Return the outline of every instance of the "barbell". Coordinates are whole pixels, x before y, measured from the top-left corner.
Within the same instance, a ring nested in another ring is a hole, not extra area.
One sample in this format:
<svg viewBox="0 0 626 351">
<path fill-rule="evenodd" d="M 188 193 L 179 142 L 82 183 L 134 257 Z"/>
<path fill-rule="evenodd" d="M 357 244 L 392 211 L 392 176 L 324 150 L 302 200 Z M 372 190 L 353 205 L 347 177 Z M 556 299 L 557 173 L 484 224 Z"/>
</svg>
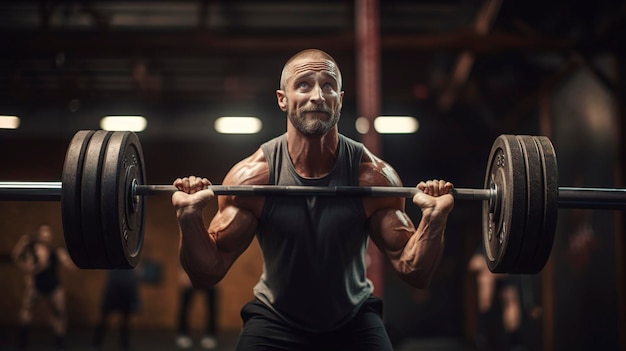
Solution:
<svg viewBox="0 0 626 351">
<path fill-rule="evenodd" d="M 69 254 L 77 266 L 84 269 L 122 269 L 135 267 L 140 257 L 144 233 L 144 196 L 174 193 L 177 189 L 171 185 L 147 185 L 141 145 L 136 134 L 132 132 L 81 130 L 74 135 L 67 150 L 61 182 L 0 182 L 0 201 L 61 201 L 62 218 L 65 241 Z M 559 208 L 626 209 L 626 189 L 558 187 L 558 167 L 554 148 L 547 136 L 501 135 L 494 141 L 489 157 L 483 189 L 453 188 L 454 199 L 482 201 L 483 244 L 489 269 L 493 272 L 504 273 L 533 274 L 541 271 L 549 257 L 554 240 Z M 210 185 L 216 195 L 257 196 L 334 196 L 413 197 L 419 190 L 415 187 L 373 187 L 339 186 L 332 187 L 259 185 L 245 186 Z"/>
</svg>

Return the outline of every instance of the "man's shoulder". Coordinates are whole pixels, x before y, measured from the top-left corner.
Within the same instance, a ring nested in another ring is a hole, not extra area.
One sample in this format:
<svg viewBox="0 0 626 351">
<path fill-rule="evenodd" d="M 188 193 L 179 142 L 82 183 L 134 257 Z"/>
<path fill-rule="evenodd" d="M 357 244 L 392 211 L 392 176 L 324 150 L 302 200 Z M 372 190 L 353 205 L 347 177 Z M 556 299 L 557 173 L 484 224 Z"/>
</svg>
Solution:
<svg viewBox="0 0 626 351">
<path fill-rule="evenodd" d="M 393 167 L 383 160 L 375 155 L 365 148 L 361 160 L 359 171 L 359 180 L 360 186 L 401 186 L 400 178 Z"/>
<path fill-rule="evenodd" d="M 248 157 L 240 161 L 234 166 L 230 170 L 224 179 L 223 185 L 266 185 L 269 181 L 269 167 L 261 149 L 260 148 Z M 238 196 L 222 196 L 219 201 L 220 209 L 229 206 L 233 206 L 241 210 L 242 209 L 248 210 L 258 218 L 261 216 L 261 210 L 264 202 L 262 197 Z"/>
<path fill-rule="evenodd" d="M 267 184 L 269 177 L 269 167 L 263 152 L 260 147 L 251 155 L 235 164 L 231 169 L 225 179 L 224 184 L 233 185 L 258 185 Z"/>
</svg>

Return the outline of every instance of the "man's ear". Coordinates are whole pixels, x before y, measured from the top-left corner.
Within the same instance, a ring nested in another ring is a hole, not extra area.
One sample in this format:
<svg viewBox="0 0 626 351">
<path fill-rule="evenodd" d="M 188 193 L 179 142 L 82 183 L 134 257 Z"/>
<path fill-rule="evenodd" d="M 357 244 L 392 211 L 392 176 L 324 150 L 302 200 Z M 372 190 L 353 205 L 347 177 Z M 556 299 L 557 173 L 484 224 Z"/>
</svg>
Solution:
<svg viewBox="0 0 626 351">
<path fill-rule="evenodd" d="M 284 91 L 282 90 L 276 90 L 276 93 L 278 105 L 282 111 L 286 112 L 287 110 L 287 105 L 288 103 L 287 98 Z"/>
</svg>

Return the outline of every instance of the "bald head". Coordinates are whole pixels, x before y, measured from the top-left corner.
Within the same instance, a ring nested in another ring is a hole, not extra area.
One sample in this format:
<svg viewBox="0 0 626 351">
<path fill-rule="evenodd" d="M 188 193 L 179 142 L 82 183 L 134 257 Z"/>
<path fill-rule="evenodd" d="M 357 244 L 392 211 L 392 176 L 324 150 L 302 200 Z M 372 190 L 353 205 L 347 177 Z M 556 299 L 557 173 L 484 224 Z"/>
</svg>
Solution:
<svg viewBox="0 0 626 351">
<path fill-rule="evenodd" d="M 329 71 L 333 72 L 336 76 L 338 84 L 338 90 L 341 90 L 342 82 L 342 77 L 338 66 L 334 58 L 324 51 L 317 49 L 307 49 L 297 53 L 286 62 L 281 73 L 280 86 L 281 91 L 286 89 L 287 82 L 294 72 L 293 67 L 299 63 L 310 60 L 314 60 L 327 61 L 327 64 Z"/>
</svg>

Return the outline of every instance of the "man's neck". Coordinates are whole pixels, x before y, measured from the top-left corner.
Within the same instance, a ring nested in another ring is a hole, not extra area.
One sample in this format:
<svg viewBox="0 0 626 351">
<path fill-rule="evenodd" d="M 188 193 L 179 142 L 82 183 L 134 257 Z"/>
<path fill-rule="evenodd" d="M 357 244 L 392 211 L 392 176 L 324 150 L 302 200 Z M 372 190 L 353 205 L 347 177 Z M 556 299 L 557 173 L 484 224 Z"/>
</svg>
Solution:
<svg viewBox="0 0 626 351">
<path fill-rule="evenodd" d="M 307 178 L 319 178 L 325 176 L 331 171 L 335 164 L 338 148 L 338 132 L 336 127 L 332 129 L 323 136 L 305 136 L 289 123 L 287 131 L 287 143 L 289 155 L 297 173 L 301 176 Z"/>
</svg>

